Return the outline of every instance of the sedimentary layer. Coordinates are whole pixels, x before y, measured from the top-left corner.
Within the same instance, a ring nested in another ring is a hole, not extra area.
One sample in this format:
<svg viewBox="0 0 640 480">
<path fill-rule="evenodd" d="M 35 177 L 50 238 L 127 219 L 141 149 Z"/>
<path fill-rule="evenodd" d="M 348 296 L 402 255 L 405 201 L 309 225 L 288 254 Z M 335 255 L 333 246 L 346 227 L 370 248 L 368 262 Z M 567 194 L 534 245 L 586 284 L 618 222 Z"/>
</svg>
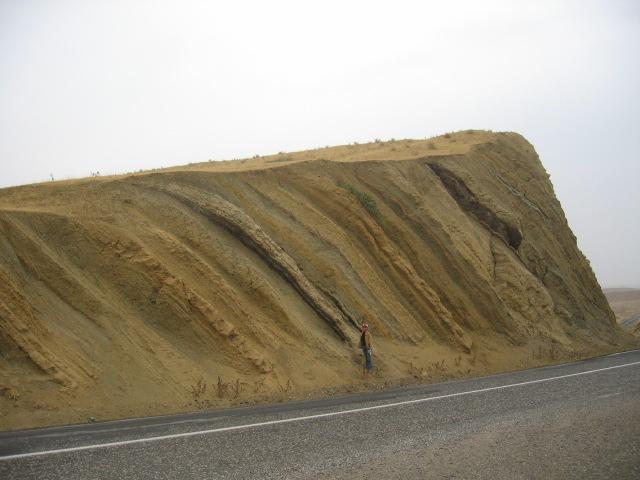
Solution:
<svg viewBox="0 0 640 480">
<path fill-rule="evenodd" d="M 358 325 L 365 320 L 371 325 L 378 382 L 415 376 L 426 380 L 526 366 L 629 346 L 630 337 L 621 331 L 589 265 L 578 248 L 548 176 L 531 144 L 512 133 L 463 132 L 433 139 L 355 145 L 232 162 L 212 162 L 137 174 L 17 187 L 0 190 L 0 376 L 2 429 L 84 419 L 88 416 L 107 418 L 217 406 L 278 394 L 290 396 L 362 382 Z"/>
</svg>

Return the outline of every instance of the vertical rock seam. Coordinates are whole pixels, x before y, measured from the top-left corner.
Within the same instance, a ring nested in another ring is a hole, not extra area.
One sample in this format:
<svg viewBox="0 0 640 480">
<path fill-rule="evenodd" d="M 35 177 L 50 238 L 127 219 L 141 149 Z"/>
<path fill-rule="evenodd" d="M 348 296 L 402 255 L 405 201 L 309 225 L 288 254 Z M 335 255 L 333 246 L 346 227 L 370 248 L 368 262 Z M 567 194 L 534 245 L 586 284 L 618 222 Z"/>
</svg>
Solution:
<svg viewBox="0 0 640 480">
<path fill-rule="evenodd" d="M 502 239 L 508 245 L 512 248 L 517 251 L 522 241 L 522 235 L 518 228 L 512 225 L 500 218 L 490 209 L 481 203 L 473 193 L 467 186 L 464 181 L 442 166 L 436 163 L 427 163 L 428 166 L 440 179 L 445 188 L 462 210 L 468 213 L 493 233 Z"/>
</svg>

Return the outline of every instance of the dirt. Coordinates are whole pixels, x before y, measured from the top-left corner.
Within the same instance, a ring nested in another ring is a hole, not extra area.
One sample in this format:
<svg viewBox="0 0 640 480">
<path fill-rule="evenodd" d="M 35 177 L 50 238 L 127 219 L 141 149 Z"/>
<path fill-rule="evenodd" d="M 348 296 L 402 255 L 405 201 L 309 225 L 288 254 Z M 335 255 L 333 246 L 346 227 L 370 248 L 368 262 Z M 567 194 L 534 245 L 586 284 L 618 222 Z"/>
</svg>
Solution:
<svg viewBox="0 0 640 480">
<path fill-rule="evenodd" d="M 623 329 L 640 337 L 640 289 L 626 288 L 606 288 L 604 292 L 615 315 L 618 322 Z"/>
<path fill-rule="evenodd" d="M 0 190 L 0 430 L 164 413 L 329 394 L 509 370 L 630 348 L 639 341 L 620 329 L 589 265 L 576 244 L 548 176 L 532 146 L 518 134 L 469 131 L 428 139 L 350 145 L 227 162 L 210 162 L 128 175 L 38 184 Z M 364 377 L 357 325 L 364 320 L 371 325 L 377 375 Z"/>
</svg>

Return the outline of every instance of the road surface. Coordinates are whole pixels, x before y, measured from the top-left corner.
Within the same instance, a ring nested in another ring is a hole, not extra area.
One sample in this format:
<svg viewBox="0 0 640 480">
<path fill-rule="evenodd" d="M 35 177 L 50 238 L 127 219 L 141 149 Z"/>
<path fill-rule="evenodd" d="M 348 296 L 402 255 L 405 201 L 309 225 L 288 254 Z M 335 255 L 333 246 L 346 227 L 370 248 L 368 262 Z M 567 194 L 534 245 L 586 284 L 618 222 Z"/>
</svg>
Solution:
<svg viewBox="0 0 640 480">
<path fill-rule="evenodd" d="M 493 376 L 330 399 L 219 411 L 0 433 L 0 478 L 5 479 L 305 479 L 309 478 L 372 479 L 478 478 L 505 479 L 640 479 L 640 350 L 585 361 Z"/>
</svg>

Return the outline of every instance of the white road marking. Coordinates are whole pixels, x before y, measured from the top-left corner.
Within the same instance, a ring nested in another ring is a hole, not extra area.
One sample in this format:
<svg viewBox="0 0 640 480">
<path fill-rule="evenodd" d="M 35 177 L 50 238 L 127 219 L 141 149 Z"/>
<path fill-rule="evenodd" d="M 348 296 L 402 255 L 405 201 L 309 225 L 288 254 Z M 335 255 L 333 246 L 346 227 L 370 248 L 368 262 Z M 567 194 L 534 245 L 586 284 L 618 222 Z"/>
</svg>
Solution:
<svg viewBox="0 0 640 480">
<path fill-rule="evenodd" d="M 50 450 L 11 455 L 0 457 L 0 461 L 80 451 L 159 441 L 164 440 L 189 437 L 265 426 L 338 416 L 348 414 L 422 403 L 436 400 L 505 389 L 568 378 L 637 365 L 639 365 L 640 361 L 630 363 L 575 373 L 540 379 L 499 386 L 454 393 L 373 406 L 305 416 L 240 425 L 197 431 L 128 440 L 81 446 Z"/>
<path fill-rule="evenodd" d="M 639 350 L 627 350 L 629 351 L 618 352 L 606 355 L 605 355 L 601 358 L 605 358 L 622 355 L 638 351 Z"/>
<path fill-rule="evenodd" d="M 621 395 L 621 392 L 616 392 L 614 393 L 610 393 L 598 396 L 597 398 L 600 399 L 609 398 L 615 396 Z"/>
</svg>

